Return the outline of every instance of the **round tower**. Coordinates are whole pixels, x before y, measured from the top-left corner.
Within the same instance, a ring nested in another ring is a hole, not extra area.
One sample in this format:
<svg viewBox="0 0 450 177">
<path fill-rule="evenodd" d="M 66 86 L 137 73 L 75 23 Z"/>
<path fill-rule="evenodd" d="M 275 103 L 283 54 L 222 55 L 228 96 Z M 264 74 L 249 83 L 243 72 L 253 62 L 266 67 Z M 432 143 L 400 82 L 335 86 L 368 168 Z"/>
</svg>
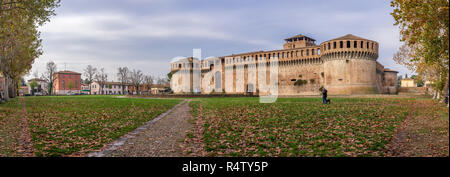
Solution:
<svg viewBox="0 0 450 177">
<path fill-rule="evenodd" d="M 374 41 L 348 34 L 344 36 L 321 43 L 321 58 L 324 63 L 324 85 L 327 89 L 329 94 L 337 95 L 358 94 L 363 94 L 378 93 L 376 82 L 376 60 L 378 57 L 378 43 Z"/>
</svg>

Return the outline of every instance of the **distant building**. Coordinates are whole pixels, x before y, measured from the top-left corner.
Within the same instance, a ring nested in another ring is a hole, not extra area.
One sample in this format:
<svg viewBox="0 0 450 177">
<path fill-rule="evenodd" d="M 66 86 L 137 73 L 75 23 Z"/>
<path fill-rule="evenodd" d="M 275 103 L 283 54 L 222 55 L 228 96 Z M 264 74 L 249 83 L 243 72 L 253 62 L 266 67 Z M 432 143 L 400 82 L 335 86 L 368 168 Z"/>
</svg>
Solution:
<svg viewBox="0 0 450 177">
<path fill-rule="evenodd" d="M 23 96 L 30 95 L 29 89 L 30 91 L 29 86 L 21 86 L 19 89 L 19 96 Z"/>
<path fill-rule="evenodd" d="M 123 92 L 122 85 L 122 83 L 118 82 L 106 82 L 103 86 L 103 88 L 101 88 L 99 83 L 97 82 L 93 82 L 89 85 L 91 85 L 92 94 L 97 95 L 119 95 L 128 94 L 129 85 L 125 85 L 125 92 Z"/>
<path fill-rule="evenodd" d="M 402 79 L 401 82 L 401 87 L 417 87 L 417 85 L 414 80 L 415 79 L 408 78 L 404 78 L 406 79 Z"/>
<path fill-rule="evenodd" d="M 151 89 L 151 94 L 159 94 L 166 93 L 170 88 L 170 86 L 168 85 L 162 85 L 156 84 L 152 86 Z"/>
<path fill-rule="evenodd" d="M 81 87 L 81 93 L 86 94 L 90 94 L 90 84 L 82 84 Z"/>
<path fill-rule="evenodd" d="M 59 71 L 54 74 L 55 81 L 54 84 L 53 93 L 57 95 L 74 94 L 80 94 L 81 92 L 81 73 L 79 73 L 71 71 Z"/>
<path fill-rule="evenodd" d="M 33 93 L 31 89 L 31 85 L 30 87 L 31 82 L 35 81 L 37 83 L 37 87 L 34 90 L 34 94 L 37 95 L 47 95 L 48 93 L 47 81 L 44 80 L 39 78 L 34 78 L 29 80 L 28 81 L 28 86 L 29 88 L 28 93 Z"/>
<path fill-rule="evenodd" d="M 397 72 L 386 68 L 377 62 L 379 45 L 376 41 L 349 34 L 344 36 L 316 44 L 314 39 L 303 35 L 297 35 L 286 39 L 282 50 L 257 51 L 218 57 L 212 57 L 202 60 L 194 57 L 182 58 L 170 63 L 172 76 L 171 83 L 171 88 L 175 94 L 192 93 L 208 94 L 213 93 L 236 94 L 253 94 L 266 95 L 271 94 L 265 85 L 270 81 L 272 69 L 277 73 L 277 77 L 273 84 L 277 86 L 278 95 L 321 95 L 320 88 L 325 87 L 330 95 L 342 95 L 384 93 L 396 93 L 397 89 L 394 81 L 397 76 Z M 194 82 L 198 78 L 199 82 Z M 264 78 L 266 83 L 262 82 Z M 256 73 L 260 70 L 264 71 Z"/>
</svg>

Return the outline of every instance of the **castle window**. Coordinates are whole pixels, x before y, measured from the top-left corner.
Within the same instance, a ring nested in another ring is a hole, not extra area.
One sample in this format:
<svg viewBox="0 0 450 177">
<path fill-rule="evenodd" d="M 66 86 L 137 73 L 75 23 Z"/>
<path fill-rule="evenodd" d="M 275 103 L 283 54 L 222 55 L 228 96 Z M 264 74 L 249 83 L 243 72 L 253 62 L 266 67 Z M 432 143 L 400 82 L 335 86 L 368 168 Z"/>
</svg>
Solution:
<svg viewBox="0 0 450 177">
<path fill-rule="evenodd" d="M 295 79 L 291 79 L 292 82 L 295 82 L 297 80 Z"/>
<path fill-rule="evenodd" d="M 313 48 L 311 54 L 314 55 L 315 55 L 315 50 Z"/>
<path fill-rule="evenodd" d="M 330 50 L 330 46 L 331 46 L 329 42 L 328 44 L 328 50 Z"/>
<path fill-rule="evenodd" d="M 295 48 L 295 44 L 294 43 L 293 48 Z"/>
<path fill-rule="evenodd" d="M 340 41 L 340 48 L 343 48 L 343 41 Z"/>
<path fill-rule="evenodd" d="M 371 49 L 375 48 L 374 47 L 374 43 L 371 43 Z"/>
<path fill-rule="evenodd" d="M 306 52 L 306 56 L 309 56 L 309 49 L 307 49 Z"/>
<path fill-rule="evenodd" d="M 367 47 L 365 48 L 369 49 L 369 42 L 367 42 Z"/>
<path fill-rule="evenodd" d="M 320 55 L 321 50 L 318 48 L 317 50 L 317 54 Z"/>
<path fill-rule="evenodd" d="M 361 41 L 360 46 L 362 48 L 364 48 L 363 45 L 364 47 L 363 42 L 364 41 Z"/>
<path fill-rule="evenodd" d="M 301 56 L 303 56 L 303 50 L 301 50 Z"/>
<path fill-rule="evenodd" d="M 354 41 L 354 48 L 357 48 L 357 41 Z"/>
<path fill-rule="evenodd" d="M 333 42 L 333 49 L 336 49 L 336 42 Z"/>
<path fill-rule="evenodd" d="M 347 48 L 350 48 L 351 46 L 350 41 L 347 41 Z"/>
</svg>

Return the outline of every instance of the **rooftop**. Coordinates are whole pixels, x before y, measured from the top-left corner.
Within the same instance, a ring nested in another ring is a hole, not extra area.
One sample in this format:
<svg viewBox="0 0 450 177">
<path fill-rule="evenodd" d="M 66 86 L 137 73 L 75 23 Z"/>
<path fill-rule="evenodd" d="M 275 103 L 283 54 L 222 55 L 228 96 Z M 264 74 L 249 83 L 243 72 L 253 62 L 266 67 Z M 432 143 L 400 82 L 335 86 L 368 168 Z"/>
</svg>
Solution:
<svg viewBox="0 0 450 177">
<path fill-rule="evenodd" d="M 385 67 L 384 72 L 394 72 L 398 73 L 399 72 L 388 68 L 386 68 Z"/>
<path fill-rule="evenodd" d="M 29 79 L 28 82 L 30 82 L 34 80 L 35 81 L 39 81 L 46 82 L 46 80 L 38 78 L 31 78 L 33 79 Z"/>
<path fill-rule="evenodd" d="M 350 34 L 346 34 L 348 35 L 342 36 L 331 40 L 369 40 L 364 38 L 363 38 Z"/>
<path fill-rule="evenodd" d="M 312 41 L 316 41 L 316 40 L 309 37 L 305 36 L 301 34 L 299 34 L 285 39 L 286 41 L 291 39 L 302 38 L 303 37 L 311 40 Z"/>
<path fill-rule="evenodd" d="M 81 75 L 81 73 L 73 72 L 74 71 L 70 71 L 64 70 L 66 71 L 59 71 L 54 74 L 74 74 Z"/>
</svg>

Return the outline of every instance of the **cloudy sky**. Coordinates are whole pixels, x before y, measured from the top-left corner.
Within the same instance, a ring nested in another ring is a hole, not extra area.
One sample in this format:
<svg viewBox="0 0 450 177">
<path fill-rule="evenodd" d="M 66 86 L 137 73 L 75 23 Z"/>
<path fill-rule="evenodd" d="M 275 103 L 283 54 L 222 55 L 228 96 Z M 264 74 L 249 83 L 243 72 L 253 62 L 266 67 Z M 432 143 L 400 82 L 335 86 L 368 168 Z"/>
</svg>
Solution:
<svg viewBox="0 0 450 177">
<path fill-rule="evenodd" d="M 57 15 L 52 18 L 50 22 L 41 27 L 44 54 L 35 61 L 31 73 L 45 73 L 45 64 L 49 61 L 54 61 L 60 71 L 65 69 L 80 72 L 89 64 L 99 68 L 104 68 L 109 74 L 109 80 L 116 80 L 117 67 L 126 66 L 133 69 L 140 69 L 146 74 L 163 77 L 170 71 L 169 62 L 176 56 L 192 56 L 192 48 L 202 48 L 202 57 L 219 56 L 261 50 L 281 49 L 285 38 L 299 34 L 306 35 L 317 40 L 317 44 L 327 40 L 348 34 L 352 34 L 380 42 L 380 53 L 378 61 L 387 67 L 398 71 L 402 74 L 411 73 L 405 68 L 396 64 L 391 58 L 400 45 L 398 27 L 393 26 L 393 18 L 389 15 L 392 10 L 388 1 L 375 0 L 291 0 L 264 1 L 259 0 L 138 0 L 62 0 L 61 5 L 57 10 Z"/>
</svg>

